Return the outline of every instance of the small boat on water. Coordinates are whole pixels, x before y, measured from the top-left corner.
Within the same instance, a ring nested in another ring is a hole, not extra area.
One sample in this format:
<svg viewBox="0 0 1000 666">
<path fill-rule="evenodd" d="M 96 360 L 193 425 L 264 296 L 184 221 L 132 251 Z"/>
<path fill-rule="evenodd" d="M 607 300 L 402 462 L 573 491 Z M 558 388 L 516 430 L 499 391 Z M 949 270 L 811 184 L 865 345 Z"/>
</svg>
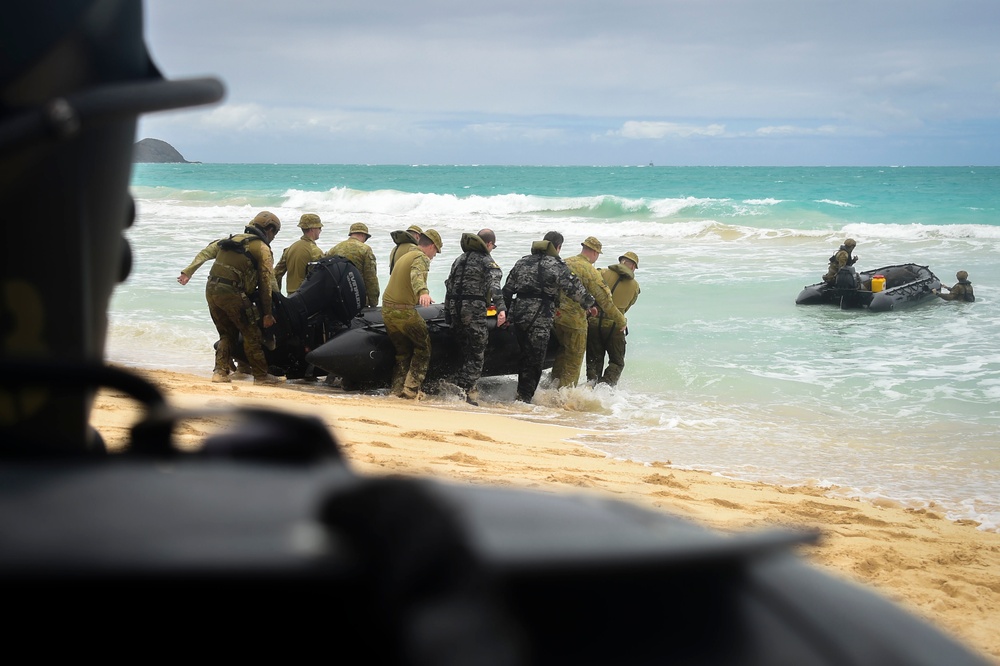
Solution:
<svg viewBox="0 0 1000 666">
<path fill-rule="evenodd" d="M 935 298 L 935 291 L 941 288 L 941 282 L 928 267 L 915 264 L 902 264 L 887 266 L 858 273 L 850 266 L 842 268 L 833 286 L 823 282 L 805 287 L 796 298 L 796 305 L 834 304 L 843 309 L 856 309 L 865 308 L 873 312 L 882 312 L 910 307 Z"/>
</svg>

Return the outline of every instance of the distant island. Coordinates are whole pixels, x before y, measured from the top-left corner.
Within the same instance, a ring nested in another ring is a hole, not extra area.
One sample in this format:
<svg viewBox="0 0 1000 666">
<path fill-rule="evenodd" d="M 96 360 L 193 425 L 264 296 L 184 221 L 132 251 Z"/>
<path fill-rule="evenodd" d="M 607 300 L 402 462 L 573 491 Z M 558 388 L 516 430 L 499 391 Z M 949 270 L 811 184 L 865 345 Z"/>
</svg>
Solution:
<svg viewBox="0 0 1000 666">
<path fill-rule="evenodd" d="M 135 143 L 133 149 L 133 162 L 138 163 L 192 163 L 185 159 L 175 148 L 165 141 L 151 138 L 145 138 Z"/>
</svg>

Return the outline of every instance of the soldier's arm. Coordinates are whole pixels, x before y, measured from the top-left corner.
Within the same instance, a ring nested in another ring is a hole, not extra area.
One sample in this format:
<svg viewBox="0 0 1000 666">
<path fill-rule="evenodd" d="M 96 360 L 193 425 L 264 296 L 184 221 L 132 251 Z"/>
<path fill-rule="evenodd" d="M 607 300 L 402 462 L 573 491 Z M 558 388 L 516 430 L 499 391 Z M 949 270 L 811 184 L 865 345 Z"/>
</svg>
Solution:
<svg viewBox="0 0 1000 666">
<path fill-rule="evenodd" d="M 487 271 L 488 291 L 488 300 L 497 308 L 498 312 L 503 312 L 506 310 L 505 297 L 501 287 L 502 271 L 494 261 L 490 260 Z"/>
<path fill-rule="evenodd" d="M 373 307 L 378 305 L 380 294 L 380 287 L 377 272 L 376 258 L 373 251 L 370 248 L 367 253 L 368 255 L 364 276 L 365 283 L 368 294 L 369 305 Z"/>
<path fill-rule="evenodd" d="M 562 261 L 557 264 L 559 286 L 567 296 L 581 305 L 583 308 L 588 309 L 595 304 L 595 300 L 594 296 L 590 294 L 579 278 L 571 272 L 569 268 Z"/>
<path fill-rule="evenodd" d="M 422 256 L 413 261 L 410 271 L 411 288 L 420 305 L 426 305 L 430 303 L 429 290 L 427 286 L 427 277 L 429 273 L 430 261 L 426 256 Z M 427 303 L 420 303 L 422 296 L 427 296 Z"/>
<path fill-rule="evenodd" d="M 181 275 L 186 276 L 188 278 L 192 277 L 199 268 L 208 261 L 216 258 L 220 252 L 219 239 L 207 245 L 204 249 L 200 251 L 192 263 L 187 267 L 181 271 Z M 188 281 L 185 279 L 182 285 Z"/>
<path fill-rule="evenodd" d="M 281 258 L 274 268 L 274 276 L 275 284 L 280 292 L 282 280 L 287 271 L 287 263 L 288 247 L 283 252 Z"/>
<path fill-rule="evenodd" d="M 262 316 L 273 317 L 272 306 L 272 291 L 274 287 L 274 279 L 273 256 L 269 248 L 263 243 L 257 243 L 258 249 L 257 260 L 258 258 L 258 283 L 259 287 Z"/>
</svg>

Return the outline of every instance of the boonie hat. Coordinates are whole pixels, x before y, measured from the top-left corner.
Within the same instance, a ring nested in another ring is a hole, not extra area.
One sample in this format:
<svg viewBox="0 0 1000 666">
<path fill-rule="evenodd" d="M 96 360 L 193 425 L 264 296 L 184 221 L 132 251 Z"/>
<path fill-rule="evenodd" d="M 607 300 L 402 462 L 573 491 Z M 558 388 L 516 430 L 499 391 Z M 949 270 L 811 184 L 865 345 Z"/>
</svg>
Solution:
<svg viewBox="0 0 1000 666">
<path fill-rule="evenodd" d="M 356 233 L 364 234 L 367 238 L 366 239 L 371 237 L 368 228 L 365 224 L 360 222 L 357 222 L 352 224 L 349 231 L 348 236 L 352 235 Z"/>
<path fill-rule="evenodd" d="M 423 230 L 418 226 L 414 224 L 415 225 L 411 225 L 407 228 L 407 232 L 414 232 L 418 234 L 424 233 L 423 232 Z"/>
<path fill-rule="evenodd" d="M 301 215 L 298 226 L 304 230 L 307 230 L 313 228 L 322 228 L 323 225 L 319 216 L 311 213 Z"/>
<path fill-rule="evenodd" d="M 603 253 L 602 252 L 602 244 L 599 240 L 592 236 L 585 238 L 581 245 L 593 250 L 599 254 Z"/>
<path fill-rule="evenodd" d="M 639 264 L 638 256 L 633 252 L 626 252 L 617 259 L 620 263 L 624 259 L 628 259 L 632 261 L 636 266 L 637 269 Z"/>
<path fill-rule="evenodd" d="M 427 231 L 421 233 L 421 235 L 431 240 L 436 247 L 439 252 L 442 250 L 443 244 L 440 234 L 436 230 L 432 229 L 428 229 Z"/>
</svg>

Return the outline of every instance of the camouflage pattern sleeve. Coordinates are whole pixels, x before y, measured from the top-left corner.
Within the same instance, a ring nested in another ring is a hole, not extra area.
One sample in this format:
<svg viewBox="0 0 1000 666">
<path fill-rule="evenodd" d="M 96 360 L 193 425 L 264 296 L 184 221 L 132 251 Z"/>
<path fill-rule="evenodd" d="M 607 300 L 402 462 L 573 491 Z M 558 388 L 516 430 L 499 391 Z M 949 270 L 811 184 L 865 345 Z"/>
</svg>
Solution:
<svg viewBox="0 0 1000 666">
<path fill-rule="evenodd" d="M 377 272 L 377 267 L 376 258 L 373 250 L 365 244 L 367 251 L 367 259 L 364 263 L 363 277 L 368 295 L 368 299 L 369 305 L 373 307 L 377 306 L 381 292 Z"/>
<path fill-rule="evenodd" d="M 191 264 L 180 272 L 186 275 L 191 276 L 204 264 L 208 261 L 216 258 L 220 252 L 219 239 L 213 241 L 202 250 L 199 253 Z"/>
<path fill-rule="evenodd" d="M 498 312 L 502 312 L 506 311 L 505 297 L 501 287 L 502 271 L 499 266 L 492 258 L 488 258 L 487 278 L 488 284 L 488 302 L 490 302 L 497 308 Z"/>
<path fill-rule="evenodd" d="M 282 279 L 287 271 L 287 263 L 288 247 L 283 252 L 279 261 L 274 268 L 274 275 L 275 283 L 279 291 L 280 291 Z"/>
<path fill-rule="evenodd" d="M 430 259 L 425 255 L 416 258 L 411 265 L 410 274 L 411 287 L 415 296 L 419 298 L 422 293 L 429 293 L 429 289 L 427 285 L 427 281 L 430 265 Z"/>
<path fill-rule="evenodd" d="M 269 247 L 264 242 L 251 243 L 251 247 L 255 247 L 253 251 L 258 262 L 258 287 L 260 294 L 261 316 L 273 315 L 272 306 L 272 292 L 276 287 L 274 275 L 273 260 L 273 255 Z"/>
</svg>

